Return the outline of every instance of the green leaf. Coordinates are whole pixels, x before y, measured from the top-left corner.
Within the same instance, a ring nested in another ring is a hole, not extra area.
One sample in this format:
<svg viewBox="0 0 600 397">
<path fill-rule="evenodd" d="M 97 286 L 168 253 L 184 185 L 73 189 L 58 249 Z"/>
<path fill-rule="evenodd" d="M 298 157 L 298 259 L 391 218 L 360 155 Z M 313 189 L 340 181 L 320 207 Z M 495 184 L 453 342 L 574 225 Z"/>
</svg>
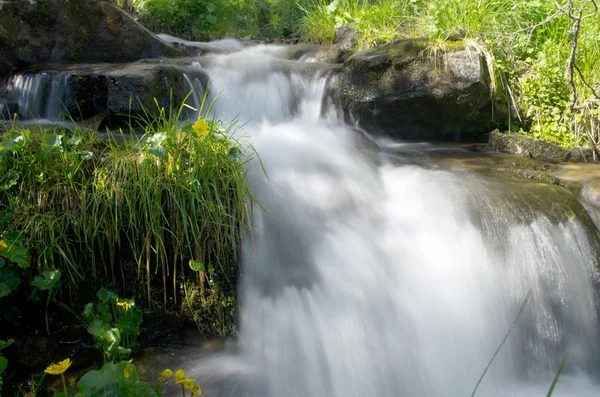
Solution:
<svg viewBox="0 0 600 397">
<path fill-rule="evenodd" d="M 35 277 L 31 284 L 40 290 L 53 290 L 57 286 L 60 281 L 61 275 L 61 271 L 57 269 L 52 271 L 50 270 L 43 271 L 41 274 Z"/>
<path fill-rule="evenodd" d="M 152 389 L 148 383 L 140 381 L 137 371 L 134 365 L 126 361 L 122 361 L 118 363 L 106 363 L 100 370 L 90 371 L 83 376 L 77 384 L 79 393 L 76 396 L 85 397 L 122 396 L 151 397 L 156 397 L 157 393 Z M 131 368 L 131 373 L 129 378 L 125 378 L 125 367 Z"/>
<path fill-rule="evenodd" d="M 4 297 L 9 295 L 12 291 L 7 285 L 1 282 L 0 283 L 0 298 Z"/>
<path fill-rule="evenodd" d="M 147 139 L 146 144 L 146 150 L 150 153 L 158 157 L 163 157 L 167 155 L 167 150 L 163 143 L 167 138 L 167 135 L 164 133 L 157 133 Z"/>
<path fill-rule="evenodd" d="M 210 13 L 214 12 L 216 8 L 215 4 L 213 3 L 207 3 L 206 6 L 206 10 Z"/>
<path fill-rule="evenodd" d="M 19 275 L 13 270 L 3 266 L 0 270 L 0 297 L 6 296 L 16 289 L 20 285 L 21 281 Z"/>
<path fill-rule="evenodd" d="M 228 156 L 233 160 L 239 160 L 241 157 L 242 152 L 241 151 L 238 147 L 231 147 L 228 152 Z"/>
<path fill-rule="evenodd" d="M 117 294 L 105 288 L 101 288 L 97 293 L 96 295 L 100 300 L 102 303 L 106 304 L 111 303 L 115 303 L 117 299 Z"/>
<path fill-rule="evenodd" d="M 93 157 L 93 153 L 89 151 L 81 150 L 82 151 L 78 151 L 77 153 L 82 161 L 87 161 L 92 159 Z"/>
<path fill-rule="evenodd" d="M 15 170 L 11 169 L 0 180 L 0 186 L 5 190 L 7 190 L 16 185 L 18 181 L 19 177 L 19 175 Z"/>
<path fill-rule="evenodd" d="M 73 135 L 67 140 L 67 144 L 70 145 L 77 146 L 82 141 L 83 137 L 80 135 Z"/>
<path fill-rule="evenodd" d="M 25 240 L 21 233 L 11 232 L 6 235 L 4 242 L 8 247 L 0 250 L 0 256 L 1 256 L 17 264 L 21 268 L 28 268 L 30 264 L 27 253 L 27 249 L 25 245 Z"/>
<path fill-rule="evenodd" d="M 63 135 L 55 134 L 48 134 L 43 137 L 42 146 L 44 153 L 57 152 L 62 153 L 63 151 L 62 143 Z"/>
<path fill-rule="evenodd" d="M 8 365 L 8 361 L 5 357 L 1 356 L 0 357 L 0 375 L 5 371 Z"/>
<path fill-rule="evenodd" d="M 5 141 L 0 141 L 0 158 L 12 151 L 15 146 L 17 146 L 17 142 L 13 140 L 3 140 Z"/>
<path fill-rule="evenodd" d="M 192 270 L 196 272 L 200 272 L 205 270 L 204 264 L 202 262 L 190 259 L 189 262 L 189 266 L 191 269 Z"/>
</svg>

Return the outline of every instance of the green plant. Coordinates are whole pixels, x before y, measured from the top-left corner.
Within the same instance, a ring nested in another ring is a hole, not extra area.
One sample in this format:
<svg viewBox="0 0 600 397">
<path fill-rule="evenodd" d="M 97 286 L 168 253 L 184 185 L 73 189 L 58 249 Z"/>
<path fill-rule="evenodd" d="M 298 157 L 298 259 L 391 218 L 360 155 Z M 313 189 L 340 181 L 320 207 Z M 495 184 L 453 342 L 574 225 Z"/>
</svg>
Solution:
<svg viewBox="0 0 600 397">
<path fill-rule="evenodd" d="M 120 135 L 110 135 L 106 141 L 100 141 L 92 133 L 77 130 L 45 132 L 11 128 L 0 138 L 0 172 L 5 189 L 0 190 L 1 227 L 16 232 L 6 233 L 0 254 L 1 291 L 17 288 L 17 277 L 28 282 L 23 289 L 46 291 L 46 309 L 53 300 L 77 297 L 77 286 L 82 282 L 98 284 L 109 282 L 116 289 L 120 284 L 124 294 L 137 282 L 145 286 L 147 307 L 181 303 L 179 286 L 192 274 L 186 264 L 190 259 L 214 264 L 215 274 L 212 280 L 226 295 L 233 295 L 237 253 L 243 229 L 248 225 L 248 201 L 253 198 L 245 178 L 243 145 L 229 137 L 236 124 L 225 125 L 208 119 L 208 108 L 200 111 L 200 121 L 180 123 L 183 106 L 177 109 L 160 109 L 158 116 L 132 117 L 133 127 L 143 129 L 146 134 L 125 139 Z M 200 122 L 205 126 L 201 135 L 195 130 Z M 48 310 L 46 310 L 46 328 L 50 328 Z M 135 291 L 145 291 L 136 285 Z M 253 150 L 245 150 L 251 156 Z"/>
<path fill-rule="evenodd" d="M 57 269 L 58 270 L 48 270 L 42 271 L 39 275 L 35 276 L 31 284 L 31 285 L 35 287 L 40 291 L 47 291 L 47 295 L 45 309 L 45 313 L 46 331 L 50 336 L 50 331 L 48 315 L 48 308 L 51 301 L 60 287 L 61 271 Z"/>
<path fill-rule="evenodd" d="M 14 343 L 14 339 L 10 339 L 5 341 L 4 340 L 0 340 L 0 396 L 2 392 L 3 382 L 3 374 L 7 368 L 8 366 L 8 362 L 7 358 L 2 355 L 2 350 Z"/>
<path fill-rule="evenodd" d="M 78 392 L 75 397 L 127 396 L 154 397 L 161 395 L 147 383 L 141 380 L 134 365 L 127 361 L 121 361 L 116 363 L 109 362 L 104 364 L 99 370 L 92 370 L 83 375 L 77 383 Z"/>
<path fill-rule="evenodd" d="M 88 324 L 88 332 L 93 336 L 96 341 L 96 347 L 102 352 L 105 359 L 116 361 L 128 358 L 137 342 L 137 338 L 140 333 L 140 328 L 142 321 L 142 311 L 135 307 L 134 299 L 121 299 L 113 292 L 103 288 L 98 291 L 96 303 L 88 303 L 84 309 L 83 316 Z"/>
</svg>

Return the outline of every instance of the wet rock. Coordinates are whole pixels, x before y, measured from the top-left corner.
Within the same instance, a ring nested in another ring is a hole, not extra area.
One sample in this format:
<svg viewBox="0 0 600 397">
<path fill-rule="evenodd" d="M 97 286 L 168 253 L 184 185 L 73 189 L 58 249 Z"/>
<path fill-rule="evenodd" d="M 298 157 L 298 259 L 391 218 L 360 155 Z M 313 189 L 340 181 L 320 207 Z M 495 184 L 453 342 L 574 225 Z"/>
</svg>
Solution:
<svg viewBox="0 0 600 397">
<path fill-rule="evenodd" d="M 178 331 L 183 327 L 185 323 L 184 319 L 180 316 L 164 313 L 145 313 L 143 321 L 140 330 L 140 336 L 138 340 L 139 347 L 158 346 L 178 344 L 180 343 L 178 335 Z"/>
<path fill-rule="evenodd" d="M 357 30 L 355 22 L 351 24 L 343 25 L 335 30 L 333 43 L 337 48 L 337 62 L 342 62 L 346 60 L 356 49 L 358 45 L 360 34 Z"/>
<path fill-rule="evenodd" d="M 180 56 L 181 52 L 157 37 L 138 23 L 128 14 L 114 5 L 108 3 L 89 0 L 10 0 L 3 1 L 0 16 L 0 76 L 5 75 L 13 69 L 40 63 L 55 63 L 82 62 L 86 63 L 131 61 L 149 57 Z"/>
<path fill-rule="evenodd" d="M 554 163 L 571 161 L 574 162 L 585 162 L 594 161 L 593 156 L 593 149 L 581 147 L 573 148 L 564 148 L 552 143 L 547 142 L 515 133 L 504 134 L 496 130 L 490 133 L 489 137 L 488 146 L 489 150 L 503 152 Z"/>
<path fill-rule="evenodd" d="M 15 364 L 30 370 L 40 370 L 44 369 L 51 363 L 63 359 L 67 351 L 55 338 L 39 335 L 21 336 L 15 339 L 15 344 L 11 349 L 9 357 L 11 361 L 11 366 Z"/>
<path fill-rule="evenodd" d="M 62 67 L 56 64 L 52 69 L 42 71 L 47 77 L 56 73 L 69 78 L 59 80 L 66 83 L 65 90 L 68 94 L 62 104 L 69 118 L 77 121 L 89 119 L 98 120 L 98 116 L 106 116 L 105 124 L 110 127 L 118 126 L 124 113 L 153 115 L 158 112 L 155 99 L 161 108 L 169 109 L 171 105 L 175 108 L 182 104 L 184 97 L 184 79 L 181 69 L 174 65 L 158 63 L 141 63 L 118 65 L 101 64 L 97 65 L 76 65 L 68 67 Z M 39 74 L 42 70 L 32 69 L 26 73 Z M 19 93 L 13 92 L 13 97 Z"/>
<path fill-rule="evenodd" d="M 484 141 L 490 126 L 495 124 L 492 120 L 492 109 L 487 71 L 483 58 L 473 52 L 458 50 L 436 55 L 427 55 L 427 41 L 419 39 L 397 41 L 356 53 L 344 63 L 343 84 L 343 104 L 352 119 L 362 127 L 397 138 L 408 140 L 469 141 Z"/>
</svg>

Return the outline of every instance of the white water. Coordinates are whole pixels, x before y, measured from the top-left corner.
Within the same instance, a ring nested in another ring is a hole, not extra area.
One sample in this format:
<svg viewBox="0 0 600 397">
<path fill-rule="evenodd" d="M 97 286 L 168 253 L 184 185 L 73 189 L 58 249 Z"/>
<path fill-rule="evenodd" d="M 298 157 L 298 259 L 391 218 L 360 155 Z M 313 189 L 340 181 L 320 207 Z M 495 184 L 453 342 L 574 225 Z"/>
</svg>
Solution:
<svg viewBox="0 0 600 397">
<path fill-rule="evenodd" d="M 20 116 L 25 119 L 61 120 L 65 118 L 64 104 L 68 98 L 68 82 L 70 77 L 68 74 L 46 73 L 37 74 L 15 75 L 9 83 L 18 99 L 18 108 Z"/>
<path fill-rule="evenodd" d="M 545 396 L 565 353 L 569 353 L 567 365 L 553 396 L 597 396 L 598 322 L 594 289 L 596 258 L 584 228 L 575 220 L 554 224 L 542 213 L 537 213 L 512 193 L 503 193 L 503 183 L 460 171 L 447 171 L 413 165 L 394 165 L 395 161 L 364 144 L 356 132 L 342 126 L 337 108 L 322 104 L 329 72 L 306 75 L 281 71 L 277 60 L 270 56 L 273 49 L 254 47 L 233 54 L 213 56 L 198 65 L 210 74 L 212 92 L 222 92 L 215 105 L 218 118 L 250 120 L 243 132 L 257 150 L 268 173 L 268 181 L 257 163 L 248 173 L 258 199 L 270 210 L 254 209 L 254 239 L 246 238 L 242 264 L 240 353 L 226 367 L 226 383 L 219 395 L 340 397 L 367 396 L 468 396 L 516 317 L 529 291 L 532 297 L 477 391 L 477 396 Z"/>
</svg>

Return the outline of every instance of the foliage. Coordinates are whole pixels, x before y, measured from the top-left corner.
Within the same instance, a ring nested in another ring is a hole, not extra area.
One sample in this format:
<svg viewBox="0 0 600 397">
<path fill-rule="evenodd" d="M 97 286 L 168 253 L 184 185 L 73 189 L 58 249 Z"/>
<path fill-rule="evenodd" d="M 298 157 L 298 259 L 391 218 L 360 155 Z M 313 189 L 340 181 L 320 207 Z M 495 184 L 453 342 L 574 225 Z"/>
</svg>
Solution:
<svg viewBox="0 0 600 397">
<path fill-rule="evenodd" d="M 176 1 L 166 0 L 134 0 L 133 3 L 142 23 L 152 30 L 165 32 L 190 39 L 198 39 L 219 38 L 229 34 L 241 37 L 248 35 L 256 36 L 258 32 L 258 9 L 256 3 L 252 0 L 180 0 Z"/>
<path fill-rule="evenodd" d="M 29 261 L 27 255 L 27 251 L 24 245 L 24 240 L 19 234 L 12 232 L 5 235 L 3 239 L 0 239 L 0 298 L 7 296 L 13 291 L 17 289 L 21 282 L 18 272 L 12 268 L 11 263 L 20 268 L 26 269 L 29 265 Z"/>
<path fill-rule="evenodd" d="M 148 383 L 141 380 L 134 365 L 127 361 L 122 361 L 115 363 L 109 362 L 104 364 L 100 370 L 93 370 L 83 375 L 77 384 L 78 392 L 75 397 L 126 396 L 153 397 L 160 395 Z"/>
<path fill-rule="evenodd" d="M 115 361 L 128 358 L 137 342 L 137 338 L 140 333 L 140 328 L 142 321 L 142 310 L 136 307 L 133 299 L 125 299 L 119 298 L 118 294 L 103 288 L 98 291 L 96 303 L 88 303 L 84 309 L 83 316 L 88 324 L 88 332 L 93 336 L 96 341 L 96 347 L 102 352 L 104 358 Z"/>
<path fill-rule="evenodd" d="M 147 308 L 181 304 L 180 286 L 192 272 L 185 264 L 191 259 L 214 264 L 216 283 L 222 283 L 230 297 L 234 292 L 230 276 L 235 273 L 237 253 L 242 232 L 248 221 L 247 201 L 252 199 L 243 168 L 242 145 L 229 137 L 234 125 L 225 125 L 200 117 L 206 128 L 199 135 L 191 122 L 179 123 L 182 107 L 174 111 L 162 109 L 159 116 L 135 119 L 136 127 L 146 131 L 143 135 L 111 135 L 103 142 L 87 131 L 56 130 L 49 132 L 11 128 L 0 139 L 0 175 L 6 187 L 0 191 L 0 208 L 2 227 L 13 232 L 4 234 L 0 262 L 2 291 L 13 290 L 19 282 L 14 276 L 19 275 L 21 280 L 28 280 L 23 292 L 36 287 L 46 292 L 46 306 L 57 297 L 78 297 L 78 287 L 83 283 L 98 285 L 109 282 L 114 289 L 121 285 L 122 293 L 146 291 Z"/>
<path fill-rule="evenodd" d="M 136 367 L 131 361 L 107 362 L 98 370 L 90 370 L 81 377 L 78 382 L 75 377 L 69 378 L 69 388 L 65 379 L 65 374 L 72 363 L 69 358 L 58 363 L 49 365 L 40 380 L 32 386 L 32 390 L 25 394 L 35 397 L 46 375 L 60 375 L 63 383 L 63 392 L 54 392 L 53 397 L 67 397 L 71 396 L 80 397 L 130 396 L 143 397 L 160 397 L 162 394 L 159 389 L 173 377 L 173 370 L 166 369 L 159 374 L 156 385 L 152 387 L 146 379 L 139 376 Z M 175 372 L 174 385 L 181 385 L 182 396 L 186 397 L 187 391 L 190 391 L 189 397 L 200 396 L 201 390 L 195 379 L 188 378 L 183 370 L 179 369 Z M 76 382 L 76 395 L 72 390 Z M 0 350 L 3 348 L 0 342 Z"/>
<path fill-rule="evenodd" d="M 190 260 L 189 265 L 192 270 L 198 274 L 198 281 L 197 285 L 190 283 L 184 287 L 184 292 L 183 309 L 195 323 L 201 333 L 221 336 L 230 335 L 235 332 L 234 324 L 235 308 L 233 293 L 230 288 L 223 288 L 223 283 L 218 282 L 218 278 L 214 265 L 210 264 L 205 266 L 201 261 Z"/>
<path fill-rule="evenodd" d="M 3 356 L 2 351 L 4 349 L 14 343 L 14 339 L 10 339 L 5 341 L 4 340 L 0 340 L 0 396 L 2 392 L 3 382 L 3 374 L 8 366 L 8 362 L 7 358 Z"/>
</svg>

